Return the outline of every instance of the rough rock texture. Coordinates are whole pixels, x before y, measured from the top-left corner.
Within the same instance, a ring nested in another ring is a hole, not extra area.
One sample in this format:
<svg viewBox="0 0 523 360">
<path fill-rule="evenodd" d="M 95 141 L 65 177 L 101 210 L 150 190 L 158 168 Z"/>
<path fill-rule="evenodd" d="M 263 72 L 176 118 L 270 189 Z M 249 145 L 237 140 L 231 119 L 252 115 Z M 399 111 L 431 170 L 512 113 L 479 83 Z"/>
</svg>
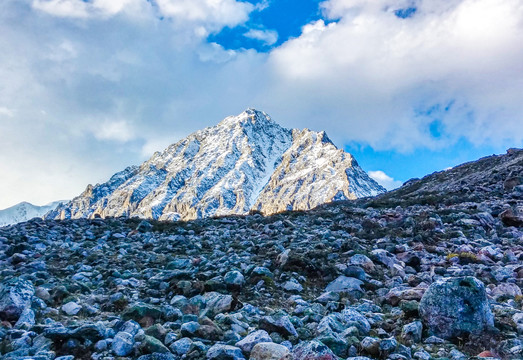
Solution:
<svg viewBox="0 0 523 360">
<path fill-rule="evenodd" d="M 114 175 L 108 182 L 94 186 L 90 185 L 82 194 L 66 204 L 49 213 L 46 217 L 57 219 L 125 216 L 169 220 L 187 220 L 205 217 L 247 213 L 251 210 L 258 210 L 265 214 L 271 214 L 287 210 L 306 210 L 331 201 L 353 199 L 380 194 L 386 191 L 364 172 L 350 154 L 336 148 L 324 132 L 291 130 L 283 128 L 276 123 L 265 113 L 250 109 L 237 116 L 226 118 L 217 125 L 194 133 L 163 151 L 155 153 L 150 159 L 138 167 L 134 166 Z"/>
<path fill-rule="evenodd" d="M 309 211 L 286 212 L 264 217 L 259 214 L 172 222 L 123 218 L 115 219 L 36 220 L 0 228 L 0 283 L 3 289 L 12 288 L 12 284 L 31 283 L 34 287 L 18 309 L 23 309 L 17 316 L 0 318 L 0 358 L 8 360 L 87 360 L 120 359 L 119 354 L 126 354 L 124 360 L 202 360 L 208 358 L 240 359 L 249 357 L 248 350 L 259 330 L 260 339 L 288 349 L 294 359 L 350 360 L 445 360 L 478 359 L 479 354 L 495 359 L 522 360 L 523 353 L 523 228 L 509 225 L 499 215 L 509 207 L 517 215 L 523 205 L 518 186 L 504 188 L 504 183 L 523 163 L 523 151 L 513 151 L 506 155 L 481 160 L 482 165 L 468 164 L 453 174 L 458 178 L 475 179 L 454 187 L 448 198 L 436 175 L 430 176 L 435 186 L 413 195 L 401 195 L 413 184 L 377 198 L 326 204 Z M 492 331 L 473 332 L 447 339 L 432 335 L 430 329 L 431 316 L 426 319 L 420 315 L 421 300 L 432 284 L 451 283 L 464 278 L 474 278 L 484 284 L 489 307 L 494 320 Z M 339 277 L 355 279 L 361 291 L 349 286 L 335 292 L 326 290 Z M 62 312 L 64 305 L 75 303 L 82 308 L 77 314 Z M 288 283 L 301 285 L 299 293 Z"/>
<path fill-rule="evenodd" d="M 31 300 L 35 292 L 33 284 L 29 280 L 17 279 L 16 278 L 11 281 L 0 284 L 0 320 L 17 320 L 25 309 L 31 304 Z"/>
<path fill-rule="evenodd" d="M 480 333 L 494 326 L 494 318 L 487 297 L 484 284 L 480 281 L 473 277 L 459 277 L 453 278 L 442 279 L 435 282 L 428 288 L 420 302 L 419 311 L 422 318 L 434 335 L 445 339 L 449 339 L 473 333 Z"/>
</svg>

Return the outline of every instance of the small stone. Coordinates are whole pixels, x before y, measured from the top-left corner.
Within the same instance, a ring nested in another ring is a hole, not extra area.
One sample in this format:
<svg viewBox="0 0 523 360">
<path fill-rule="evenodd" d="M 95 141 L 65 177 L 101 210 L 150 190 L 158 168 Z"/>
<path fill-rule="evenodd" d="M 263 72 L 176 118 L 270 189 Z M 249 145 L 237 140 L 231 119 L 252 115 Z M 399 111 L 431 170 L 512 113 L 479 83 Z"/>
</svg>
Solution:
<svg viewBox="0 0 523 360">
<path fill-rule="evenodd" d="M 71 316 L 73 316 L 79 313 L 82 308 L 82 306 L 76 303 L 71 301 L 62 306 L 61 309 L 64 312 L 68 315 Z"/>
</svg>

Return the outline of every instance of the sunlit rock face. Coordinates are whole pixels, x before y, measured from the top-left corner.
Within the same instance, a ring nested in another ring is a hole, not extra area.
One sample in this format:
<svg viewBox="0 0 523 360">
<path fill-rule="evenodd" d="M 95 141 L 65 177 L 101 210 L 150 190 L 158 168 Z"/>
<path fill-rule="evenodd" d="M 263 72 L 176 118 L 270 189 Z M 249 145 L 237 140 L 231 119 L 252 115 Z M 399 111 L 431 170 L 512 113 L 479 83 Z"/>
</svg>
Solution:
<svg viewBox="0 0 523 360">
<path fill-rule="evenodd" d="M 251 108 L 236 116 L 227 117 L 217 125 L 203 129 L 170 146 L 162 152 L 158 152 L 140 166 L 130 167 L 114 175 L 108 182 L 94 186 L 89 185 L 81 195 L 46 216 L 50 218 L 137 217 L 165 220 L 189 219 L 236 214 L 246 214 L 252 209 L 268 214 L 289 210 L 307 210 L 327 202 L 371 196 L 385 192 L 384 188 L 379 185 L 362 170 L 351 155 L 339 149 L 330 141 L 325 133 L 308 130 L 291 130 L 281 127 L 265 113 Z"/>
</svg>

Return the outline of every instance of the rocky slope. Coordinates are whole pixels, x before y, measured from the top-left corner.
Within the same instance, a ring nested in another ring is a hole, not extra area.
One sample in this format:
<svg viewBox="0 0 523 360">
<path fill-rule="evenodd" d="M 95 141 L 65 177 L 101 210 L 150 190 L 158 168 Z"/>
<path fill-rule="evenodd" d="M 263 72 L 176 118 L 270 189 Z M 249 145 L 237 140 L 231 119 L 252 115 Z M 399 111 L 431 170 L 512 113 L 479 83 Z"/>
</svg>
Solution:
<svg viewBox="0 0 523 360">
<path fill-rule="evenodd" d="M 39 206 L 26 202 L 22 202 L 18 204 L 8 208 L 0 210 L 0 227 L 3 226 L 14 224 L 26 221 L 36 217 L 41 217 L 50 211 L 55 209 L 58 205 L 62 203 L 66 203 L 68 201 L 57 201 L 43 206 Z"/>
<path fill-rule="evenodd" d="M 514 150 L 505 155 L 487 158 L 443 173 L 437 173 L 374 199 L 338 202 L 307 211 L 285 212 L 264 218 L 260 214 L 173 222 L 145 221 L 121 218 L 117 219 L 37 220 L 0 229 L 0 355 L 4 359 L 138 359 L 142 360 L 199 359 L 229 359 L 364 360 L 523 359 L 523 171 L 523 150 Z"/>
<path fill-rule="evenodd" d="M 106 183 L 88 187 L 80 196 L 46 216 L 54 219 L 106 217 L 137 217 L 164 220 L 189 219 L 247 213 L 251 210 L 258 210 L 267 215 L 285 210 L 305 210 L 333 200 L 353 199 L 380 194 L 386 191 L 364 172 L 350 154 L 336 148 L 324 132 L 289 130 L 281 127 L 265 113 L 250 109 L 237 116 L 228 117 L 216 126 L 203 129 L 168 147 L 165 151 L 155 153 L 153 157 L 138 167 L 130 167 L 115 175 Z"/>
</svg>

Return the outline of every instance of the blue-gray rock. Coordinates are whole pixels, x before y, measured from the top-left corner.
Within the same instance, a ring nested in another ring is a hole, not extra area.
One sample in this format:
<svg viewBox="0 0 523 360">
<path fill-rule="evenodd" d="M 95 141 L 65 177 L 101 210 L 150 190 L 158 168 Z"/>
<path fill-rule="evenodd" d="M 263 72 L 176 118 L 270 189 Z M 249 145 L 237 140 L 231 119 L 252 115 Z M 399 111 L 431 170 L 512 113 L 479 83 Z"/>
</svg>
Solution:
<svg viewBox="0 0 523 360">
<path fill-rule="evenodd" d="M 402 330 L 401 337 L 404 342 L 410 345 L 421 342 L 423 325 L 420 321 L 416 321 L 405 325 Z"/>
<path fill-rule="evenodd" d="M 340 276 L 330 283 L 328 285 L 324 291 L 331 292 L 362 292 L 361 285 L 363 285 L 362 281 L 355 278 L 344 276 Z"/>
<path fill-rule="evenodd" d="M 176 341 L 169 346 L 171 352 L 180 356 L 184 355 L 188 352 L 190 347 L 193 342 L 191 339 L 187 338 L 183 338 L 181 339 Z"/>
<path fill-rule="evenodd" d="M 24 310 L 30 306 L 31 300 L 35 293 L 34 285 L 30 281 L 21 279 L 13 279 L 13 280 L 0 284 L 0 317 L 9 321 L 17 321 Z"/>
<path fill-rule="evenodd" d="M 243 339 L 235 344 L 235 346 L 240 348 L 246 354 L 250 353 L 254 346 L 259 343 L 263 343 L 272 342 L 271 338 L 267 332 L 263 330 L 257 330 L 249 334 Z"/>
<path fill-rule="evenodd" d="M 151 353 L 153 354 L 148 354 L 140 356 L 137 360 L 176 360 L 176 359 L 172 354 L 164 353 Z"/>
<path fill-rule="evenodd" d="M 474 277 L 459 277 L 442 279 L 435 282 L 430 286 L 423 296 L 420 303 L 419 311 L 423 321 L 428 327 L 432 334 L 444 339 L 450 339 L 464 335 L 481 333 L 494 326 L 494 318 L 490 308 L 484 284 Z"/>
<path fill-rule="evenodd" d="M 28 308 L 26 308 L 22 313 L 19 318 L 15 325 L 15 328 L 28 330 L 29 329 L 33 326 L 35 325 L 35 313 L 32 309 Z"/>
<path fill-rule="evenodd" d="M 362 335 L 365 335 L 369 333 L 371 326 L 369 322 L 365 316 L 361 315 L 358 311 L 351 309 L 344 309 L 341 313 L 344 322 L 347 327 L 354 326 L 359 330 Z"/>
<path fill-rule="evenodd" d="M 225 274 L 224 279 L 225 284 L 230 287 L 236 288 L 240 288 L 244 285 L 245 281 L 243 274 L 238 271 L 234 270 L 229 272 Z"/>
<path fill-rule="evenodd" d="M 195 336 L 197 332 L 200 328 L 201 327 L 199 323 L 195 321 L 191 321 L 181 325 L 180 331 L 182 336 L 187 337 L 191 337 Z"/>
<path fill-rule="evenodd" d="M 245 359 L 240 348 L 228 345 L 219 344 L 215 344 L 208 350 L 206 355 L 207 359 L 226 360 L 236 360 Z"/>
<path fill-rule="evenodd" d="M 113 340 L 112 345 L 112 350 L 116 356 L 125 356 L 129 355 L 132 351 L 135 344 L 134 337 L 130 333 L 121 331 L 121 332 L 117 333 Z"/>
<path fill-rule="evenodd" d="M 68 315 L 71 316 L 78 314 L 82 308 L 83 307 L 75 302 L 72 301 L 65 304 L 61 307 L 61 310 Z"/>
<path fill-rule="evenodd" d="M 287 315 L 275 314 L 271 316 L 266 316 L 259 320 L 259 328 L 263 329 L 269 332 L 276 332 L 282 335 L 287 336 L 298 336 L 298 335 L 294 326 Z"/>
</svg>

